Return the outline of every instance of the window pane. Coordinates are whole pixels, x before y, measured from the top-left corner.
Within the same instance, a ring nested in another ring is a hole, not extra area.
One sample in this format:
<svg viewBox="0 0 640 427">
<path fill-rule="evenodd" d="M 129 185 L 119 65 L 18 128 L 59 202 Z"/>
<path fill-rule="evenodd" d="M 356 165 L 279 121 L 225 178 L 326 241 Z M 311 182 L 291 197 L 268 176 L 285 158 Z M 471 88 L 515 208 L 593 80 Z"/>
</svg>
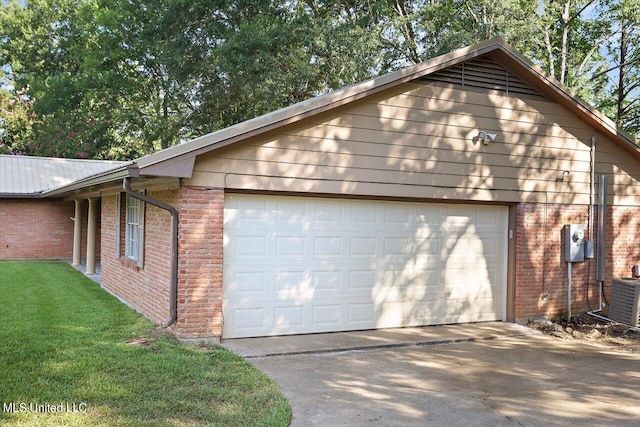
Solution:
<svg viewBox="0 0 640 427">
<path fill-rule="evenodd" d="M 140 215 L 141 201 L 132 197 L 127 195 L 126 202 L 126 221 L 125 252 L 125 256 L 138 261 L 139 255 L 140 220 L 139 215 Z"/>
</svg>

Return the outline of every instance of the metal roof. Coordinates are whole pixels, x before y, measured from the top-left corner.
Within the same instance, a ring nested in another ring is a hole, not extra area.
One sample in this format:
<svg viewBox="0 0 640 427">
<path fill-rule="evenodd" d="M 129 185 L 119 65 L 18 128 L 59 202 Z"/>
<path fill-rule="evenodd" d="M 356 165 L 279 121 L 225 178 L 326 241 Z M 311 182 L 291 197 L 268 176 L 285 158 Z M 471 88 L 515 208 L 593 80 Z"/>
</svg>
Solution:
<svg viewBox="0 0 640 427">
<path fill-rule="evenodd" d="M 126 162 L 53 158 L 6 155 L 0 155 L 0 196 L 11 197 L 38 197 L 44 193 L 67 185 L 94 175 L 99 175 L 127 164 Z"/>
</svg>

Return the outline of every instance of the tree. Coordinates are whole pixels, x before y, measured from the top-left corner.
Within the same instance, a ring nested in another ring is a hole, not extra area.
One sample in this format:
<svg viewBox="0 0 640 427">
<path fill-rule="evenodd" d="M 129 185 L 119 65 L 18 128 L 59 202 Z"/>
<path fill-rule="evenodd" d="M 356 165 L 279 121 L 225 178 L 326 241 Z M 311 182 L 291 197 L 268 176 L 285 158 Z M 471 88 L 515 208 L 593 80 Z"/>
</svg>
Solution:
<svg viewBox="0 0 640 427">
<path fill-rule="evenodd" d="M 198 40 L 204 35 L 207 40 L 216 41 L 205 48 L 192 44 L 189 48 L 199 53 L 189 56 L 207 58 L 195 66 L 199 89 L 195 95 L 199 108 L 194 114 L 192 126 L 201 133 L 210 132 L 341 87 L 372 77 L 378 73 L 379 56 L 375 28 L 375 15 L 370 14 L 369 4 L 356 1 L 307 1 L 293 2 L 281 1 L 267 2 L 243 0 L 232 3 L 224 2 L 212 6 L 208 11 L 199 13 Z"/>
<path fill-rule="evenodd" d="M 606 11 L 611 18 L 610 39 L 605 48 L 610 61 L 600 75 L 608 77 L 608 97 L 600 101 L 600 106 L 608 115 L 614 119 L 617 125 L 635 135 L 640 135 L 640 17 L 637 13 L 640 9 L 640 0 L 618 0 L 607 5 Z"/>
<path fill-rule="evenodd" d="M 33 100 L 33 109 L 39 120 L 32 125 L 33 142 L 24 150 L 25 154 L 36 154 L 50 156 L 89 157 L 108 157 L 108 151 L 115 143 L 105 126 L 97 127 L 96 123 L 108 124 L 112 112 L 97 109 L 98 99 L 90 97 L 84 65 L 86 51 L 91 39 L 83 19 L 88 14 L 85 8 L 90 8 L 93 3 L 70 0 L 34 0 L 25 5 L 18 1 L 12 1 L 0 7 L 0 59 L 9 72 L 5 79 L 5 86 L 30 87 L 29 92 Z"/>
<path fill-rule="evenodd" d="M 29 151 L 35 142 L 33 132 L 33 127 L 37 120 L 35 112 L 33 110 L 33 100 L 28 97 L 28 87 L 16 91 L 15 95 L 5 90 L 0 91 L 0 154 L 23 154 Z"/>
<path fill-rule="evenodd" d="M 602 106 L 627 129 L 637 125 L 637 23 L 631 15 L 639 0 L 616 0 L 597 20 L 589 17 L 598 0 L 542 0 L 536 3 L 523 0 L 293 0 L 249 0 L 196 2 L 189 0 L 13 0 L 0 5 L 0 68 L 8 73 L 0 79 L 0 88 L 30 87 L 28 100 L 36 117 L 30 129 L 33 139 L 28 154 L 122 159 L 137 157 L 341 87 L 373 77 L 497 35 L 511 43 L 587 100 Z M 599 47 L 605 43 L 613 47 L 607 54 L 616 56 L 617 64 L 608 65 Z M 614 73 L 617 84 L 607 84 Z"/>
</svg>

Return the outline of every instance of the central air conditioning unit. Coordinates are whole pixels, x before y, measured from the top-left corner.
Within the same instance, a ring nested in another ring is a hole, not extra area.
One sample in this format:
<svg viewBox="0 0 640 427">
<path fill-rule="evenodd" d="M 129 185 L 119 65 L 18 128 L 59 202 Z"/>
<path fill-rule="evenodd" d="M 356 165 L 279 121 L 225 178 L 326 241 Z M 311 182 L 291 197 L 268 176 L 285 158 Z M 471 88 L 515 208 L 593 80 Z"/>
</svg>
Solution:
<svg viewBox="0 0 640 427">
<path fill-rule="evenodd" d="M 609 318 L 618 322 L 636 327 L 640 325 L 640 280 L 628 279 L 613 279 L 611 291 L 611 299 L 609 311 Z"/>
</svg>

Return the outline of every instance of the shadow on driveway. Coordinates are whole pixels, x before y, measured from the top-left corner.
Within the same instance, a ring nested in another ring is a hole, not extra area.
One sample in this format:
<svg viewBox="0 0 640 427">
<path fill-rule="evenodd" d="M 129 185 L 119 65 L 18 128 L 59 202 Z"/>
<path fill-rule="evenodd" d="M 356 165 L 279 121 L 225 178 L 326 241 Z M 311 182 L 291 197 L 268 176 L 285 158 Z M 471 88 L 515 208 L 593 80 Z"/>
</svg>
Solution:
<svg viewBox="0 0 640 427">
<path fill-rule="evenodd" d="M 591 424 L 625 426 L 640 425 L 640 355 L 610 351 L 576 342 L 563 341 L 541 334 L 517 333 L 516 325 L 484 325 L 484 329 L 496 327 L 504 333 L 484 335 L 478 339 L 436 340 L 434 336 L 431 344 L 405 341 L 405 345 L 371 346 L 356 350 L 304 352 L 274 356 L 260 356 L 256 348 L 249 360 L 277 382 L 285 396 L 290 400 L 293 412 L 293 426 L 317 425 L 454 426 L 559 426 Z M 311 348 L 321 347 L 323 340 L 331 343 L 341 334 L 322 334 L 299 337 L 315 344 Z M 451 335 L 473 327 L 469 325 L 458 325 L 449 329 Z M 251 340 L 235 340 L 228 346 L 238 345 L 251 347 Z M 406 336 L 407 329 L 383 331 L 388 334 L 397 331 L 400 337 Z M 430 334 L 431 328 L 416 328 Z"/>
</svg>

